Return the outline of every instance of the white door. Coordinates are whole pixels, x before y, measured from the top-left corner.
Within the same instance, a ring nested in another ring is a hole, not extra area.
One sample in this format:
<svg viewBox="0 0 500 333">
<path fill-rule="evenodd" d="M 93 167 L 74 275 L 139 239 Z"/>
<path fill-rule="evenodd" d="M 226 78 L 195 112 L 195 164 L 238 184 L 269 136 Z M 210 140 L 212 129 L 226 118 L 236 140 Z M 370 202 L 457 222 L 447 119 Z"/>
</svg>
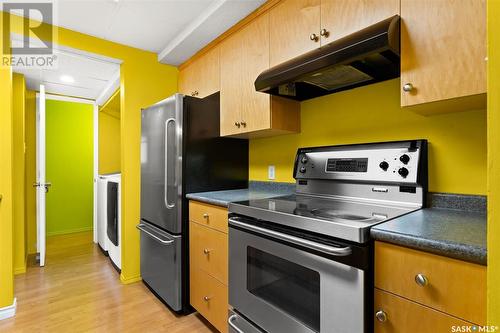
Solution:
<svg viewBox="0 0 500 333">
<path fill-rule="evenodd" d="M 40 266 L 45 266 L 46 242 L 46 194 L 51 184 L 46 182 L 45 175 L 46 160 L 45 151 L 46 124 L 45 115 L 45 87 L 40 84 L 40 91 L 37 95 L 36 114 L 36 182 L 34 185 L 36 188 L 36 202 L 37 224 L 37 251 L 39 254 L 39 260 Z"/>
</svg>

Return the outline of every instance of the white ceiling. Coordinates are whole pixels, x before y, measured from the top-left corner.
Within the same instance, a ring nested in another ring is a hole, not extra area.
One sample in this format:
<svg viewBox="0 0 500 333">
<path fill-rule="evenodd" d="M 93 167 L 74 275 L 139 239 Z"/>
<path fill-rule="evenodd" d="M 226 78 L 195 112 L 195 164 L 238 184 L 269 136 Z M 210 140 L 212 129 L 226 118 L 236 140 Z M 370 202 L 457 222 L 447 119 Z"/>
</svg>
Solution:
<svg viewBox="0 0 500 333">
<path fill-rule="evenodd" d="M 159 54 L 159 61 L 175 65 L 182 63 L 204 46 L 265 2 L 265 0 L 54 0 L 54 24 L 73 30 Z"/>
<path fill-rule="evenodd" d="M 57 57 L 57 65 L 52 68 L 30 68 L 23 66 L 17 67 L 13 66 L 13 71 L 25 75 L 27 89 L 38 91 L 41 84 L 43 84 L 47 93 L 97 100 L 98 104 L 103 104 L 119 86 L 120 68 L 119 61 L 71 49 L 56 46 L 54 52 Z M 70 76 L 75 82 L 65 82 L 60 78 L 63 76 Z M 22 41 L 13 36 L 12 41 L 13 47 Z"/>
</svg>

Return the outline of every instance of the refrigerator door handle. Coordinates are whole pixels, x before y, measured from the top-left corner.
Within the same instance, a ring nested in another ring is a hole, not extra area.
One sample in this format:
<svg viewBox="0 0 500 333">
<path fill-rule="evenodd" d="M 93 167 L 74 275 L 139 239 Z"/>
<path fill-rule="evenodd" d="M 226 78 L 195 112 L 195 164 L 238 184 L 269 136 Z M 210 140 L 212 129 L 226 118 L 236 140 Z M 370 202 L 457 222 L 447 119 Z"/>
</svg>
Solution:
<svg viewBox="0 0 500 333">
<path fill-rule="evenodd" d="M 158 237 L 146 229 L 144 224 L 140 224 L 136 226 L 136 228 L 148 235 L 152 238 L 156 240 L 165 245 L 170 245 L 175 242 L 173 241 L 175 240 L 165 240 Z"/>
<path fill-rule="evenodd" d="M 175 125 L 176 119 L 174 118 L 168 118 L 165 122 L 165 162 L 164 191 L 164 202 L 167 209 L 171 209 L 175 207 L 175 203 L 171 204 L 169 204 L 168 195 L 168 127 L 169 123 L 173 122 Z M 175 169 L 174 167 L 174 171 L 175 173 Z"/>
</svg>

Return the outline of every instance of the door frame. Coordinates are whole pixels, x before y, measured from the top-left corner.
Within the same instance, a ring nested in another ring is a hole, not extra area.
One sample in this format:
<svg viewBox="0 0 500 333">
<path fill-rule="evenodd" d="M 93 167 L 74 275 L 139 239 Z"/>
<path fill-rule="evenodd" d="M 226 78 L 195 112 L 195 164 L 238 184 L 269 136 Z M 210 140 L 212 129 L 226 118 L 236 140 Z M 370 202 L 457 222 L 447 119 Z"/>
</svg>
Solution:
<svg viewBox="0 0 500 333">
<path fill-rule="evenodd" d="M 81 98 L 45 93 L 45 100 L 54 100 L 87 104 L 93 105 L 93 242 L 97 244 L 97 187 L 99 148 L 98 144 L 99 142 L 99 136 L 98 138 L 99 128 L 98 119 L 99 111 L 98 104 L 93 100 Z M 36 97 L 38 98 L 39 94 L 37 91 Z"/>
</svg>

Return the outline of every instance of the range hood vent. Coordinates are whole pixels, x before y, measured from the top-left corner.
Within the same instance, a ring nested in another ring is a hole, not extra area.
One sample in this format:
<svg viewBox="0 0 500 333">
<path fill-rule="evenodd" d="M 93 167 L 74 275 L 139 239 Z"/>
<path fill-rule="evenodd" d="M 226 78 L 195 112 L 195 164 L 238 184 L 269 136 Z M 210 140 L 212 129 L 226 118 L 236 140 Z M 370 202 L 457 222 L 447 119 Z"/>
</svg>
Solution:
<svg viewBox="0 0 500 333">
<path fill-rule="evenodd" d="M 260 74 L 254 83 L 257 91 L 301 101 L 328 94 L 394 78 L 400 77 L 400 49 L 399 45 L 400 37 L 400 17 L 396 15 L 392 17 L 326 45 L 271 68 Z"/>
</svg>

